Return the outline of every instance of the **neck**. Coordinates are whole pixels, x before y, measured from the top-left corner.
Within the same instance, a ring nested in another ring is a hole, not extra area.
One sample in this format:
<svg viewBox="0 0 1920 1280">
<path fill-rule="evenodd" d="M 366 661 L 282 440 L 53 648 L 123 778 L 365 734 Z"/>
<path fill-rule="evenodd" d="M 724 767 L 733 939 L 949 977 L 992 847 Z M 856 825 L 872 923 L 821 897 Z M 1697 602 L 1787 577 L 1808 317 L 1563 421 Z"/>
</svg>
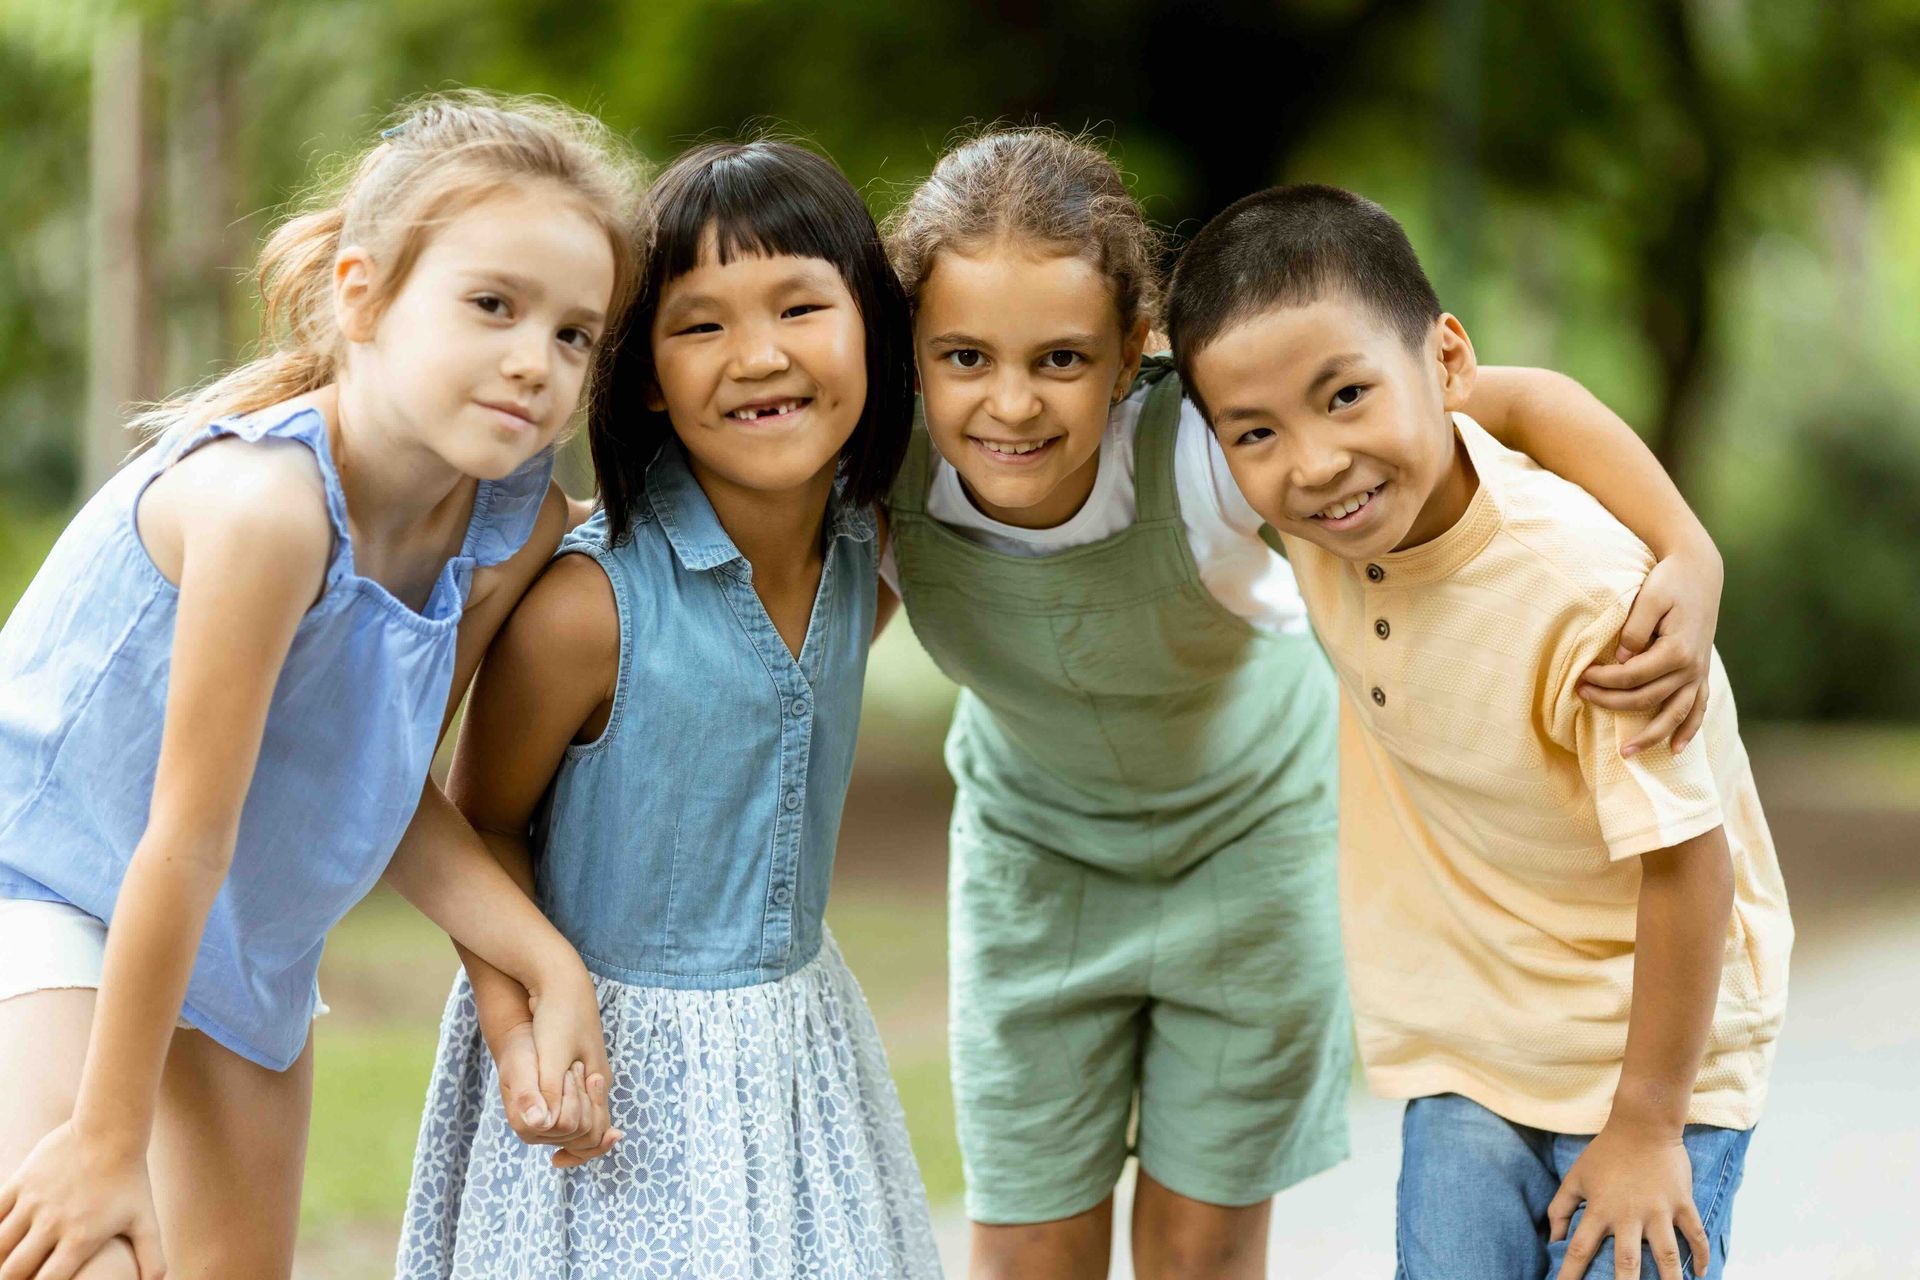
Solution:
<svg viewBox="0 0 1920 1280">
<path fill-rule="evenodd" d="M 359 388 L 343 380 L 315 394 L 316 406 L 329 421 L 331 450 L 351 518 L 360 535 L 382 542 L 404 540 L 408 533 L 432 521 L 451 504 L 464 504 L 476 482 L 415 441 L 406 439 Z"/>
<path fill-rule="evenodd" d="M 772 491 L 745 488 L 705 468 L 689 454 L 690 467 L 731 541 L 751 565 L 756 578 L 777 580 L 811 573 L 823 560 L 823 532 L 827 505 L 836 471 L 833 462 L 792 489 Z"/>
<path fill-rule="evenodd" d="M 1454 527 L 1465 515 L 1478 489 L 1477 475 L 1465 445 L 1449 416 L 1445 423 L 1451 447 L 1447 463 L 1438 482 L 1428 497 L 1407 535 L 1393 550 L 1399 551 L 1422 545 L 1439 537 Z"/>
</svg>

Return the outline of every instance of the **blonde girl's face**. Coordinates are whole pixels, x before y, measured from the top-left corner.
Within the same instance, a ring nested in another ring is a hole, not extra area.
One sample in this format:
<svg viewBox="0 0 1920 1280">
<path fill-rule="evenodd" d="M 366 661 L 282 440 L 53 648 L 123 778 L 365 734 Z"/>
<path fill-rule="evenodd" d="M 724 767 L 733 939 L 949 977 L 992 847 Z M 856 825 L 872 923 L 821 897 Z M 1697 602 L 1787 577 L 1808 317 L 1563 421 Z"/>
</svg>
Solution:
<svg viewBox="0 0 1920 1280">
<path fill-rule="evenodd" d="M 836 265 L 824 258 L 742 254 L 720 264 L 709 230 L 694 268 L 663 286 L 650 331 L 656 384 L 648 393 L 649 407 L 666 412 L 700 479 L 760 493 L 788 492 L 831 481 L 841 453 L 863 414 L 867 392 L 864 320 Z"/>
<path fill-rule="evenodd" d="M 1123 334 L 1112 289 L 1093 262 L 1028 242 L 1002 239 L 972 252 L 941 250 L 923 282 L 914 321 L 915 353 L 925 418 L 934 445 L 957 471 L 970 498 L 984 514 L 1003 523 L 1030 528 L 1056 527 L 1076 514 L 1092 492 L 1101 444 L 1113 405 L 1125 395 L 1138 368 L 1147 327 L 1144 320 Z"/>
<path fill-rule="evenodd" d="M 494 480 L 509 474 L 554 441 L 576 411 L 595 348 L 605 331 L 616 271 L 613 248 L 604 229 L 556 187 L 505 189 L 478 202 L 433 231 L 402 285 L 382 309 L 372 305 L 379 264 L 358 248 L 344 247 L 336 267 L 336 299 L 356 401 L 464 475 Z"/>
</svg>

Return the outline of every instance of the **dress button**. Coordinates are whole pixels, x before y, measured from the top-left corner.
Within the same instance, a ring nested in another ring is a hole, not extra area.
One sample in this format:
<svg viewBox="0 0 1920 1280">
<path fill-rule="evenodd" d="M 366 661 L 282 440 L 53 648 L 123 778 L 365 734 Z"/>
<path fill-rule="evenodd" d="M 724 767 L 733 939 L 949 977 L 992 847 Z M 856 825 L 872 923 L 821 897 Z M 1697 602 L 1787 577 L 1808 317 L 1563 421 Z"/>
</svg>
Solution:
<svg viewBox="0 0 1920 1280">
<path fill-rule="evenodd" d="M 800 793 L 796 790 L 791 790 L 785 794 L 784 803 L 785 808 L 790 811 L 799 809 L 802 801 Z"/>
<path fill-rule="evenodd" d="M 1384 570 L 1379 564 L 1369 563 L 1365 570 L 1367 578 L 1372 582 L 1377 583 L 1382 581 L 1386 575 Z"/>
<path fill-rule="evenodd" d="M 1377 637 L 1383 640 L 1388 638 L 1391 630 L 1388 621 L 1383 618 L 1375 620 L 1374 631 Z"/>
<path fill-rule="evenodd" d="M 1371 689 L 1371 696 L 1374 703 L 1378 706 L 1384 706 L 1386 701 L 1386 695 L 1380 687 L 1376 686 Z"/>
<path fill-rule="evenodd" d="M 792 902 L 793 892 L 789 886 L 782 884 L 774 888 L 772 897 L 775 904 L 782 907 L 788 906 Z"/>
<path fill-rule="evenodd" d="M 792 716 L 796 718 L 804 717 L 808 710 L 808 704 L 804 698 L 796 698 L 791 703 L 789 709 Z"/>
</svg>

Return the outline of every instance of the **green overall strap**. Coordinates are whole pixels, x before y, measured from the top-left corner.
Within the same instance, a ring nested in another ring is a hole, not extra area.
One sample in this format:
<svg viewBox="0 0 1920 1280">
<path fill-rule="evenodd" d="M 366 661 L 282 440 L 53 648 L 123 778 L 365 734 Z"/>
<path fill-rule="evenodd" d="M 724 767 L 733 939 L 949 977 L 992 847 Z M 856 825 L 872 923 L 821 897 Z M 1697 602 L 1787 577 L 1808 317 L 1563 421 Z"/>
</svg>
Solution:
<svg viewBox="0 0 1920 1280">
<path fill-rule="evenodd" d="M 1171 359 L 1153 355 L 1143 360 L 1140 378 L 1151 385 L 1135 434 L 1134 463 L 1136 522 L 1178 521 L 1179 511 L 1174 462 L 1183 393 L 1179 377 L 1173 373 Z"/>
<path fill-rule="evenodd" d="M 923 402 L 916 396 L 913 422 L 905 458 L 890 493 L 888 505 L 892 513 L 923 514 L 934 471 L 935 455 L 925 423 Z"/>
</svg>

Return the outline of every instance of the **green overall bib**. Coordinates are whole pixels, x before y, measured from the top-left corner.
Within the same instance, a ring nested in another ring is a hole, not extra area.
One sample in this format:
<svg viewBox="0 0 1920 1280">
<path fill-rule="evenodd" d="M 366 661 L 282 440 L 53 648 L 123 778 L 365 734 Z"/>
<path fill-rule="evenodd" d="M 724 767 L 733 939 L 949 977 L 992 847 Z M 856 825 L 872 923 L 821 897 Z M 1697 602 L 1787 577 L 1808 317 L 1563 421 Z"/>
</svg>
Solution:
<svg viewBox="0 0 1920 1280">
<path fill-rule="evenodd" d="M 1182 526 L 1173 467 L 1182 389 L 1166 361 L 1151 358 L 1140 376 L 1152 384 L 1136 434 L 1136 523 L 1102 541 L 1041 557 L 1019 557 L 984 548 L 924 513 L 935 454 L 919 423 L 890 507 L 900 587 L 916 636 L 962 690 L 945 752 L 958 791 L 951 826 L 950 943 L 952 1076 L 971 1218 L 990 1223 L 1043 1222 L 1087 1210 L 1109 1195 L 1126 1157 L 1132 1101 L 1138 1093 L 1137 1150 L 1144 1169 L 1172 1191 L 1215 1204 L 1253 1204 L 1344 1156 L 1351 1045 L 1339 946 L 1336 880 L 1336 685 L 1315 639 L 1260 630 L 1222 606 L 1202 583 Z"/>
</svg>

